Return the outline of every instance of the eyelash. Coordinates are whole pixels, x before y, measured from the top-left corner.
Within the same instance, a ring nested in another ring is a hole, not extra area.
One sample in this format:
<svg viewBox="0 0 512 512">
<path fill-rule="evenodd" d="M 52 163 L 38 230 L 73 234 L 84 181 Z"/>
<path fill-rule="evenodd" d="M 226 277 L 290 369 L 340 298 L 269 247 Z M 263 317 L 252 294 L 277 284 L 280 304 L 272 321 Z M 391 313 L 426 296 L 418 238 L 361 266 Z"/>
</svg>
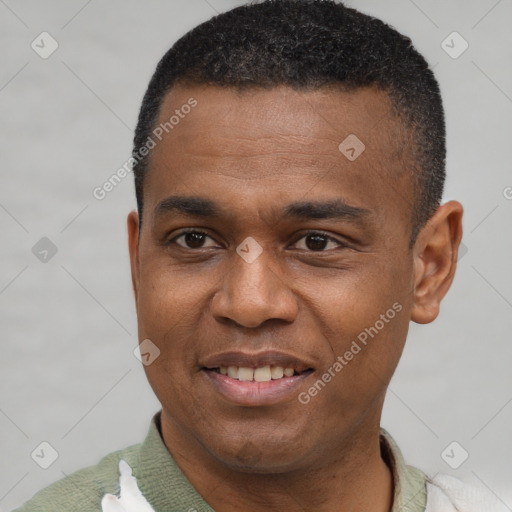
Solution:
<svg viewBox="0 0 512 512">
<path fill-rule="evenodd" d="M 326 233 L 322 231 L 316 230 L 311 230 L 301 235 L 294 243 L 294 244 L 303 239 L 311 235 L 319 235 L 323 237 L 329 241 L 336 243 L 339 247 L 347 249 L 348 245 L 338 240 Z M 165 245 L 169 246 L 175 243 L 177 239 L 178 239 L 189 233 L 193 233 L 205 236 L 213 239 L 207 232 L 196 229 L 189 229 L 181 232 L 181 233 L 165 243 Z M 205 249 L 201 247 L 194 250 L 194 248 L 184 247 L 177 244 L 180 248 L 193 251 L 198 250 Z M 319 253 L 328 251 L 322 250 L 317 251 L 309 250 L 311 252 Z"/>
</svg>

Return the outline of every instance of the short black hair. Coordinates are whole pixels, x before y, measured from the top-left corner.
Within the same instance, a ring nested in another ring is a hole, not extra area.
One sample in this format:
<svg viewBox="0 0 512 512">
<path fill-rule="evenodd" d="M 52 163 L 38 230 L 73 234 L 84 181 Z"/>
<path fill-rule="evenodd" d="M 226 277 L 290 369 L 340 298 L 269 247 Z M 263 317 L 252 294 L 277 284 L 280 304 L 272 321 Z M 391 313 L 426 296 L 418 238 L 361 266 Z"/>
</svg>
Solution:
<svg viewBox="0 0 512 512">
<path fill-rule="evenodd" d="M 393 108 L 412 135 L 412 153 L 414 161 L 411 171 L 414 190 L 411 245 L 418 232 L 440 205 L 445 180 L 446 138 L 443 106 L 438 84 L 427 62 L 413 47 L 411 40 L 380 20 L 331 0 L 266 0 L 241 6 L 212 18 L 193 29 L 178 40 L 159 62 L 144 96 L 135 133 L 132 159 L 140 223 L 142 223 L 144 179 L 150 155 L 140 153 L 155 126 L 164 97 L 174 85 L 207 85 L 237 88 L 270 88 L 283 85 L 299 90 L 311 90 L 334 85 L 345 91 L 373 86 L 388 93 Z"/>
</svg>

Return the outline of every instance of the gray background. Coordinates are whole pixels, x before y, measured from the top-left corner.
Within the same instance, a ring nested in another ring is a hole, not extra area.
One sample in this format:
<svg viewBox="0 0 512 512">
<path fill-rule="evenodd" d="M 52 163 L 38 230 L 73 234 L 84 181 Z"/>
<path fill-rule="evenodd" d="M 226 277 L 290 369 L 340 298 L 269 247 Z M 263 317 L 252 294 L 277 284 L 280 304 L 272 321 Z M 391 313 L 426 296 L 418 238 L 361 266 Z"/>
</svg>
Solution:
<svg viewBox="0 0 512 512">
<path fill-rule="evenodd" d="M 46 485 L 82 467 L 96 463 L 104 454 L 143 440 L 152 414 L 160 408 L 132 351 L 137 346 L 135 312 L 132 298 L 125 224 L 126 213 L 135 206 L 132 180 L 130 175 L 100 202 L 91 193 L 123 165 L 130 154 L 132 135 L 142 95 L 159 58 L 180 35 L 202 21 L 241 2 L 225 0 L 121 1 L 28 1 L 0 0 L 0 95 L 1 143 L 0 228 L 1 232 L 0 307 L 2 338 L 0 409 L 0 511 L 11 510 Z M 435 323 L 424 327 L 412 324 L 408 344 L 389 389 L 382 422 L 401 447 L 407 462 L 430 473 L 445 472 L 490 488 L 503 503 L 503 510 L 512 510 L 512 342 L 512 274 L 510 270 L 512 195 L 512 86 L 511 1 L 355 0 L 346 3 L 385 20 L 410 37 L 433 67 L 441 85 L 447 115 L 449 176 L 445 198 L 458 198 L 465 206 L 464 253 L 454 284 Z M 43 440 L 51 444 L 60 456 L 44 471 L 29 455 Z M 30 46 L 43 30 L 49 32 L 60 46 L 48 59 L 42 59 Z M 469 48 L 455 60 L 445 52 L 440 43 L 455 30 L 469 43 Z M 48 237 L 59 251 L 43 264 L 31 250 L 42 237 Z M 452 441 L 458 441 L 450 460 L 460 459 L 464 448 L 470 456 L 458 469 L 451 469 L 440 454 Z"/>
</svg>

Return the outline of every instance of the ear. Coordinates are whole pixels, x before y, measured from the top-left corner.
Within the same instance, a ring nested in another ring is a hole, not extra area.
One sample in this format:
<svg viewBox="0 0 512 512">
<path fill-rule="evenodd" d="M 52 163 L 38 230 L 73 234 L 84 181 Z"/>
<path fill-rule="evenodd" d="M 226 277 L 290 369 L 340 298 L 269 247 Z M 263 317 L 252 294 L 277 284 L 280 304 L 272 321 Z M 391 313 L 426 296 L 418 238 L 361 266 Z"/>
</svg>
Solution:
<svg viewBox="0 0 512 512">
<path fill-rule="evenodd" d="M 414 300 L 410 318 L 417 323 L 424 324 L 432 322 L 439 314 L 440 303 L 450 287 L 453 280 L 457 263 L 458 250 L 462 237 L 462 225 L 463 207 L 458 201 L 450 201 L 445 204 L 441 205 L 436 212 L 420 232 L 413 249 L 415 273 Z"/>
<path fill-rule="evenodd" d="M 139 279 L 139 217 L 137 211 L 131 211 L 127 217 L 128 239 L 129 251 L 131 268 L 132 284 L 136 302 L 138 297 Z"/>
</svg>

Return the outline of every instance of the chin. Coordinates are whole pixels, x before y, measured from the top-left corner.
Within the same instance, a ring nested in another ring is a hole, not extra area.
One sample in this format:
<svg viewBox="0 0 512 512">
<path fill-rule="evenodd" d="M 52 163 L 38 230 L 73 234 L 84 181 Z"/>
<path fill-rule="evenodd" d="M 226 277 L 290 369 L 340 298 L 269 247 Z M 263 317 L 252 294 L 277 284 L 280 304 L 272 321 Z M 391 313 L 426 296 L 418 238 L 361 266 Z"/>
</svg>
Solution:
<svg viewBox="0 0 512 512">
<path fill-rule="evenodd" d="M 216 459 L 218 463 L 228 467 L 232 470 L 249 474 L 277 474 L 289 472 L 298 469 L 306 464 L 305 460 L 306 452 L 305 447 L 298 442 L 285 440 L 281 437 L 279 441 L 272 442 L 264 441 L 247 441 L 241 445 L 234 446 L 228 440 L 226 443 L 218 442 L 213 450 L 209 450 L 212 457 Z M 300 450 L 289 448 L 301 446 Z M 225 447 L 221 452 L 221 447 Z"/>
</svg>

